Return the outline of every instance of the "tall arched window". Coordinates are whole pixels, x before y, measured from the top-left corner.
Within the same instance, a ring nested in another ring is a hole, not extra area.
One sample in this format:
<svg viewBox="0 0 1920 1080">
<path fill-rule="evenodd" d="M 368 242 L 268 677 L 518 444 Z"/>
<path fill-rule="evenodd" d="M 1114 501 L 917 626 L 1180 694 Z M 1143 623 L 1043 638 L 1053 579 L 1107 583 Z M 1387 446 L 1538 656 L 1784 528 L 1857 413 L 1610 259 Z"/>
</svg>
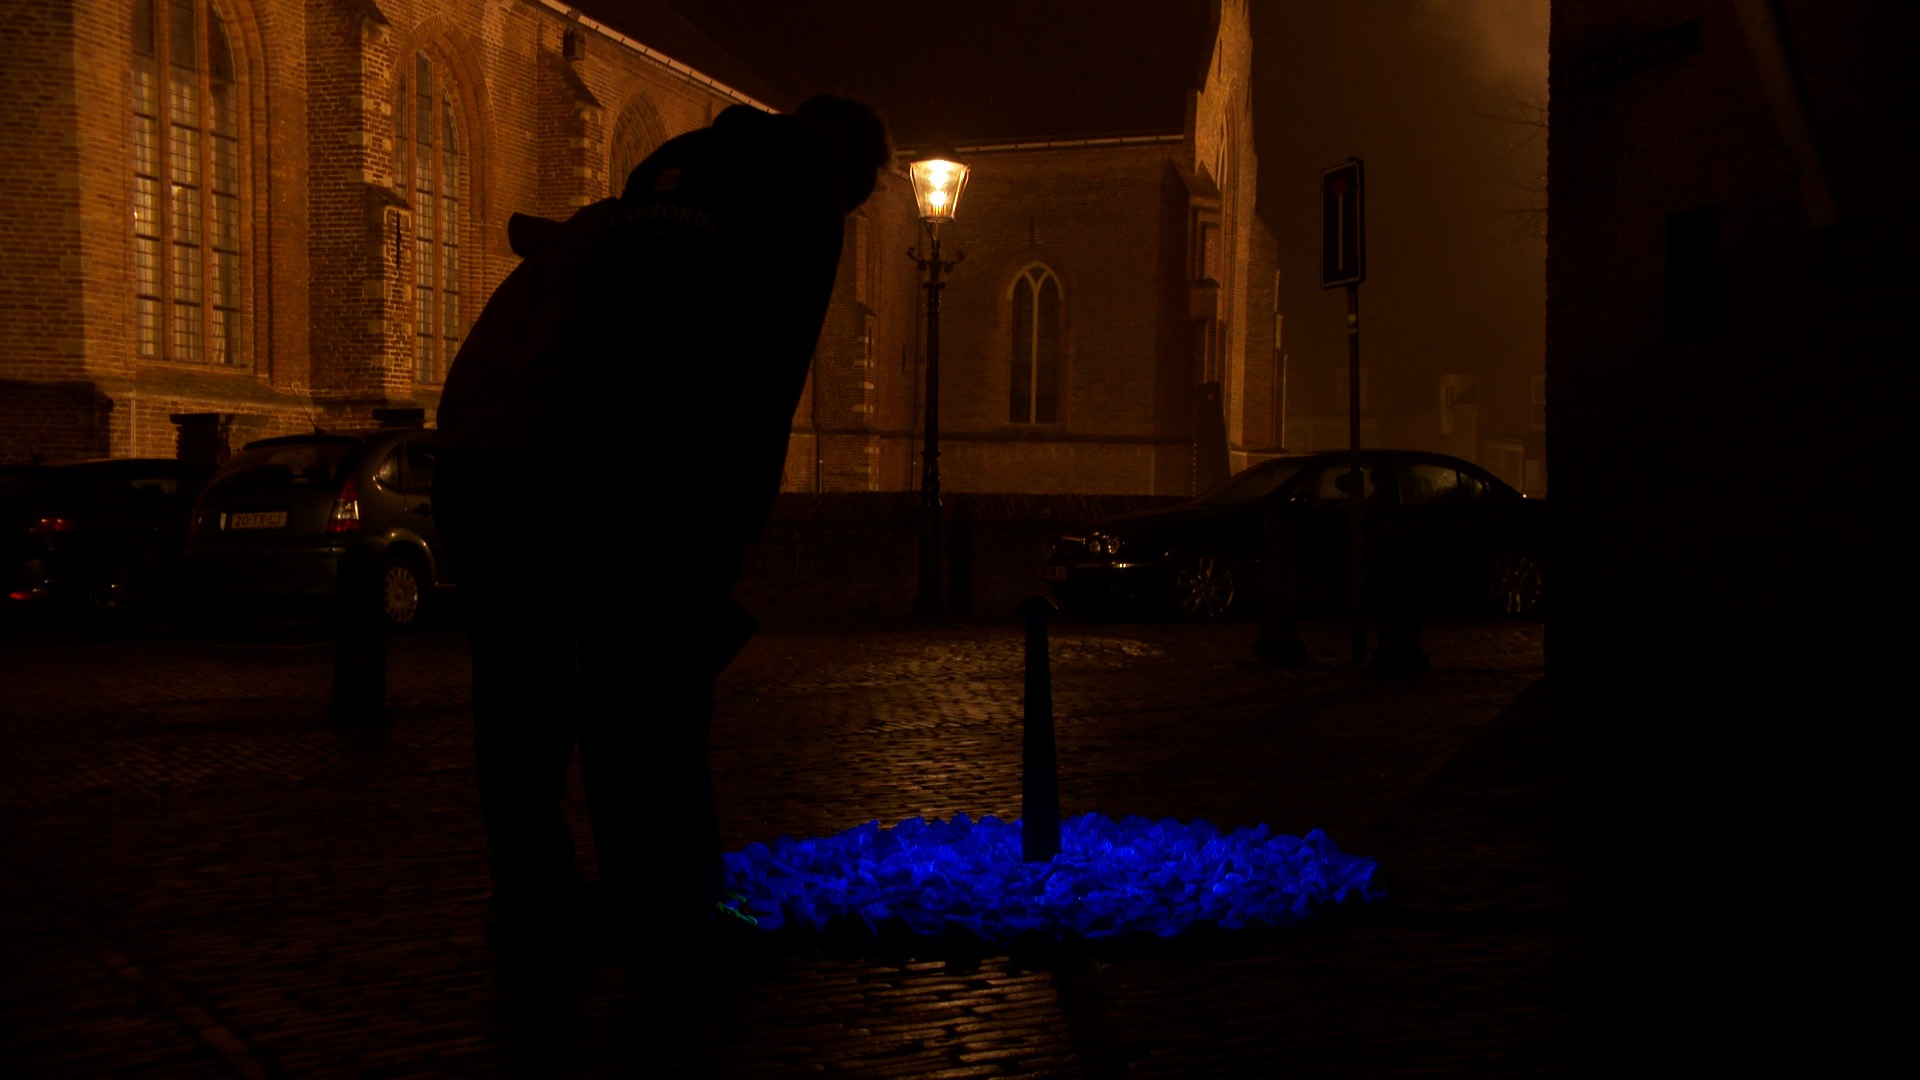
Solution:
<svg viewBox="0 0 1920 1080">
<path fill-rule="evenodd" d="M 415 377 L 421 383 L 441 382 L 464 334 L 460 297 L 461 153 L 452 89 L 443 71 L 423 53 L 401 66 L 396 95 L 396 187 L 412 201 L 415 232 Z"/>
<path fill-rule="evenodd" d="M 133 234 L 136 350 L 141 357 L 223 365 L 244 364 L 241 273 L 242 167 L 239 145 L 239 96 L 235 65 L 225 22 L 208 0 L 134 0 L 132 85 L 133 139 Z"/>
<path fill-rule="evenodd" d="M 1043 265 L 1029 265 L 1015 280 L 1011 293 L 1012 337 L 1009 418 L 1012 423 L 1052 423 L 1058 420 L 1058 369 L 1061 304 L 1060 286 L 1054 274 Z"/>
<path fill-rule="evenodd" d="M 609 180 L 611 196 L 621 196 L 630 172 L 664 141 L 662 129 L 651 105 L 643 99 L 637 99 L 622 112 L 616 123 L 610 147 Z"/>
</svg>

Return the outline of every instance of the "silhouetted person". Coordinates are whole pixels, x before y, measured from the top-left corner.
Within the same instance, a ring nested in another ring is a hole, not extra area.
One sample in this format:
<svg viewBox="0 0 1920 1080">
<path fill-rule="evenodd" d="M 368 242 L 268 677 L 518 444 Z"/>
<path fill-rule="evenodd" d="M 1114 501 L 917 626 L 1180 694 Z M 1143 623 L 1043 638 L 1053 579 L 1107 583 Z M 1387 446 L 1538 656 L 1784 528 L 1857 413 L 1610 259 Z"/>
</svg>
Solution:
<svg viewBox="0 0 1920 1080">
<path fill-rule="evenodd" d="M 436 514 L 468 609 L 473 652 L 476 768 L 491 850 L 496 927 L 562 927 L 579 916 L 582 891 L 561 801 L 568 760 L 578 735 L 601 882 L 615 917 L 673 938 L 706 923 L 721 895 L 721 845 L 706 758 L 714 679 L 751 635 L 752 621 L 731 599 L 747 546 L 756 538 L 780 488 L 791 425 L 837 274 L 846 214 L 866 200 L 890 155 L 884 124 L 868 107 L 839 98 L 815 97 L 787 116 L 735 105 L 707 127 L 670 140 L 634 169 L 620 198 L 590 205 L 563 223 L 515 216 L 508 232 L 523 262 L 490 301 L 450 371 L 439 414 L 444 447 L 435 485 Z"/>
</svg>

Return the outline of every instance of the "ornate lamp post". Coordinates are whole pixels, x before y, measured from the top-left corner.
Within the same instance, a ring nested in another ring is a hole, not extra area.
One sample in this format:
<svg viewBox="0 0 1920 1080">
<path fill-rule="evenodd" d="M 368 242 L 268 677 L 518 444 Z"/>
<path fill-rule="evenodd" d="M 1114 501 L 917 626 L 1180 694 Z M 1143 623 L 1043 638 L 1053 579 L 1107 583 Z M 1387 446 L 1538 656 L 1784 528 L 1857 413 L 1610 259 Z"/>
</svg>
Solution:
<svg viewBox="0 0 1920 1080">
<path fill-rule="evenodd" d="M 940 539 L 942 516 L 938 462 L 939 306 L 942 272 L 951 272 L 964 256 L 958 253 L 951 261 L 942 261 L 937 227 L 952 220 L 969 174 L 969 167 L 947 152 L 934 152 L 910 163 L 910 175 L 921 221 L 926 232 L 929 252 L 923 259 L 914 248 L 907 253 L 926 275 L 927 307 L 927 375 L 923 461 L 923 516 L 919 541 L 918 583 L 912 610 L 916 619 L 939 619 L 945 615 L 940 579 L 941 562 Z"/>
</svg>

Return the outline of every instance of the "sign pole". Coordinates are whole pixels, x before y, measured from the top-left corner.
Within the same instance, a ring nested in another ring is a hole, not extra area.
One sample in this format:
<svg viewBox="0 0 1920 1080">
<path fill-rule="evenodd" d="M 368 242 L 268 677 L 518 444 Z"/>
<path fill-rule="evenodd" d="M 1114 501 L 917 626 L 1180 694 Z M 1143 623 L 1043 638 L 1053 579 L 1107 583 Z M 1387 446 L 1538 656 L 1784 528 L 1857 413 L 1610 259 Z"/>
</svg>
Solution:
<svg viewBox="0 0 1920 1080">
<path fill-rule="evenodd" d="M 1364 479 L 1360 458 L 1361 436 L 1361 377 L 1359 331 L 1359 284 L 1355 282 L 1346 286 L 1348 304 L 1349 460 L 1348 476 L 1351 657 L 1355 664 L 1364 663 L 1367 657 L 1367 623 L 1365 607 L 1365 568 L 1363 559 Z"/>
<path fill-rule="evenodd" d="M 1349 464 L 1346 480 L 1349 511 L 1349 541 L 1348 545 L 1352 659 L 1357 665 L 1367 661 L 1364 548 L 1363 535 L 1364 520 L 1365 476 L 1361 462 L 1362 381 L 1359 340 L 1359 286 L 1365 278 L 1364 199 L 1364 164 L 1357 156 L 1323 171 L 1323 246 L 1322 289 L 1344 286 L 1347 294 L 1348 356 Z"/>
</svg>

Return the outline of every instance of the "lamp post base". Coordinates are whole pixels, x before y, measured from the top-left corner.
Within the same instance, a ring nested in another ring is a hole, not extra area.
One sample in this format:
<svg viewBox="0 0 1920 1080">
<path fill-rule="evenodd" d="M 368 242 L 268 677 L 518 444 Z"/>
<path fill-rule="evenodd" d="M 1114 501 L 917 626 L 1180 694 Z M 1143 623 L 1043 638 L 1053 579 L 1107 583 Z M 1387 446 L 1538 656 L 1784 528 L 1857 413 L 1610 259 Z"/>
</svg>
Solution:
<svg viewBox="0 0 1920 1080">
<path fill-rule="evenodd" d="M 940 528 L 941 524 L 941 510 L 937 501 L 930 500 L 931 504 L 925 510 L 921 525 L 919 540 L 919 563 L 916 593 L 913 602 L 913 617 L 918 620 L 938 620 L 945 617 L 944 600 L 940 586 L 941 574 Z"/>
</svg>

